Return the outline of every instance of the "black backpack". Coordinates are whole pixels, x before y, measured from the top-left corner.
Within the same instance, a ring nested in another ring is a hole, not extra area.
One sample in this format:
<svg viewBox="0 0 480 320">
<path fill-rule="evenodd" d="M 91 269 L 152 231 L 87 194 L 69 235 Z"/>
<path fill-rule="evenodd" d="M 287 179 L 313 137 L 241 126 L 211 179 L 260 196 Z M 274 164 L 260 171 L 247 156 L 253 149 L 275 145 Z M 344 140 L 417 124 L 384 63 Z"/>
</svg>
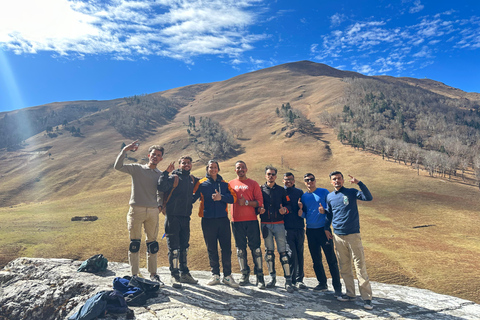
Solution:
<svg viewBox="0 0 480 320">
<path fill-rule="evenodd" d="M 89 258 L 81 264 L 79 268 L 78 267 L 77 272 L 84 272 L 95 273 L 99 272 L 104 271 L 107 269 L 108 264 L 108 260 L 101 254 L 97 254 Z"/>
</svg>

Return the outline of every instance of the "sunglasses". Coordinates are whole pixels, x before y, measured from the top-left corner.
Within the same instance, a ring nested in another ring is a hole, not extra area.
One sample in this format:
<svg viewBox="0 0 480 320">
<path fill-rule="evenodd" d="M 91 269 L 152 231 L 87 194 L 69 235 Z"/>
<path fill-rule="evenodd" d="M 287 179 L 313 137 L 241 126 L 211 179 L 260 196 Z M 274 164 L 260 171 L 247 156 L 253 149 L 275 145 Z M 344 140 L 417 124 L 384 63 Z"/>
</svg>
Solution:
<svg viewBox="0 0 480 320">
<path fill-rule="evenodd" d="M 306 182 L 314 182 L 315 180 L 315 178 L 307 178 L 303 180 Z"/>
<path fill-rule="evenodd" d="M 276 173 L 267 173 L 267 176 L 276 176 Z"/>
</svg>

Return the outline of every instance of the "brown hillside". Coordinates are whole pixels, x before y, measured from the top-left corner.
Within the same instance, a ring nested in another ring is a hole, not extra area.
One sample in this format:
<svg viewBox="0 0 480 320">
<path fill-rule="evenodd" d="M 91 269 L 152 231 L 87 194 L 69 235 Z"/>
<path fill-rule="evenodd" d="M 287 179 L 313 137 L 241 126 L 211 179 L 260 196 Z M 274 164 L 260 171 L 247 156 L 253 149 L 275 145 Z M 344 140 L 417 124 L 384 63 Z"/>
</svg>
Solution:
<svg viewBox="0 0 480 320">
<path fill-rule="evenodd" d="M 244 153 L 220 163 L 222 177 L 228 180 L 234 178 L 233 166 L 236 160 L 243 159 L 248 165 L 248 175 L 260 183 L 264 181 L 263 169 L 268 163 L 277 166 L 280 173 L 291 170 L 297 178 L 297 186 L 303 188 L 301 177 L 307 172 L 313 172 L 318 178 L 318 186 L 330 189 L 328 173 L 335 169 L 359 178 L 371 189 L 375 201 L 360 204 L 361 222 L 370 278 L 375 281 L 416 286 L 473 300 L 479 303 L 480 263 L 480 233 L 479 223 L 480 201 L 477 188 L 430 177 L 426 174 L 371 154 L 358 151 L 337 141 L 334 132 L 319 125 L 318 116 L 324 111 L 343 107 L 344 77 L 364 77 L 359 74 L 336 70 L 324 65 L 303 61 L 261 70 L 216 83 L 194 85 L 156 93 L 184 104 L 172 122 L 156 129 L 152 134 L 140 141 L 141 145 L 137 153 L 129 153 L 130 161 L 141 162 L 150 144 L 165 145 L 165 157 L 159 168 L 163 168 L 185 153 L 194 157 L 194 175 L 204 175 L 204 164 L 199 161 L 187 132 L 188 116 L 214 118 L 225 128 L 242 128 L 244 134 L 238 141 Z M 17 256 L 85 258 L 102 251 L 111 261 L 127 262 L 128 237 L 125 221 L 130 191 L 130 177 L 113 170 L 113 164 L 123 142 L 129 143 L 101 115 L 109 108 L 87 116 L 92 124 L 85 125 L 85 118 L 71 124 L 81 127 L 83 137 L 73 137 L 67 131 L 52 139 L 41 133 L 29 139 L 24 150 L 0 153 L 0 220 L 0 266 Z M 307 135 L 296 132 L 288 139 L 283 130 L 286 125 L 275 113 L 276 108 L 288 102 L 317 125 L 316 135 Z M 191 269 L 209 270 L 199 219 L 195 212 L 192 217 L 192 236 L 189 262 Z M 96 215 L 100 220 L 84 223 L 70 222 L 72 216 Z M 165 241 L 161 241 L 159 265 L 168 265 Z M 307 277 L 314 276 L 307 245 L 305 261 Z M 234 273 L 239 271 L 234 257 Z M 423 229 L 413 227 L 431 224 Z M 276 182 L 282 183 L 280 174 Z"/>
</svg>

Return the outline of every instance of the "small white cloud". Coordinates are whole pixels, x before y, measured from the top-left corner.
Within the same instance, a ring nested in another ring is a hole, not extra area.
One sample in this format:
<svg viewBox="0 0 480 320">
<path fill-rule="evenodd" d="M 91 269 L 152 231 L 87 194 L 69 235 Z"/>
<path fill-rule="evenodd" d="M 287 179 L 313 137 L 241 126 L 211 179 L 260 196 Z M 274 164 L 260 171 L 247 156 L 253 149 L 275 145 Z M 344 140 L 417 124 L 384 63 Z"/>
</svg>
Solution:
<svg viewBox="0 0 480 320">
<path fill-rule="evenodd" d="M 334 28 L 339 26 L 346 18 L 344 14 L 341 14 L 337 13 L 330 17 L 331 24 L 331 28 L 332 26 Z"/>
<path fill-rule="evenodd" d="M 409 13 L 416 13 L 421 11 L 422 9 L 423 11 L 424 5 L 422 5 L 420 0 L 415 0 L 413 5 L 415 5 L 409 9 Z"/>
</svg>

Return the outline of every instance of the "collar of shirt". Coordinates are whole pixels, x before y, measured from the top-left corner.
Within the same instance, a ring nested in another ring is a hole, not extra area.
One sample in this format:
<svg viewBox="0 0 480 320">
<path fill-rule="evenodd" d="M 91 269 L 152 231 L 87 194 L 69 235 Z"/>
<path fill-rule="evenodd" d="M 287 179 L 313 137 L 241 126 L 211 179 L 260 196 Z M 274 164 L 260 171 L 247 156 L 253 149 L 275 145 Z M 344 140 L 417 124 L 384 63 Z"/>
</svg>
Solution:
<svg viewBox="0 0 480 320">
<path fill-rule="evenodd" d="M 152 170 L 157 173 L 161 172 L 160 171 L 158 168 L 152 169 L 150 168 L 148 164 L 143 164 L 145 165 L 141 165 L 141 167 L 148 170 Z"/>
</svg>

